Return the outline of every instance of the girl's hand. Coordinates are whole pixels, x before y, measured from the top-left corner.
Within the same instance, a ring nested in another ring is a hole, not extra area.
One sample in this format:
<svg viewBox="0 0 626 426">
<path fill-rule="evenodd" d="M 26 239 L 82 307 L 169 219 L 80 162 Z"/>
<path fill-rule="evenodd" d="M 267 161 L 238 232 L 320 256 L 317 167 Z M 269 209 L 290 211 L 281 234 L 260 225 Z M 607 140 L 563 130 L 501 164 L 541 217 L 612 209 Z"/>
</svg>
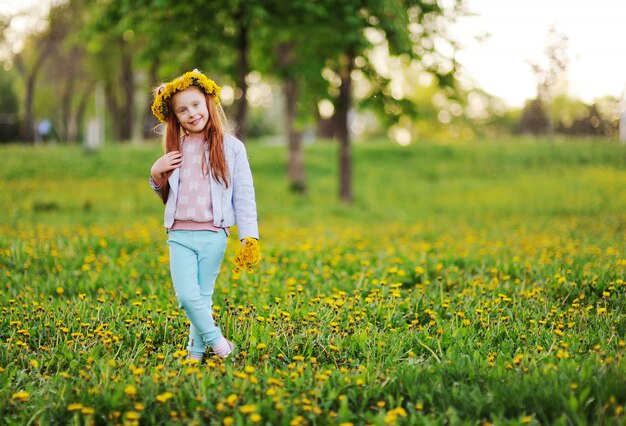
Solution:
<svg viewBox="0 0 626 426">
<path fill-rule="evenodd" d="M 246 238 L 245 238 L 241 240 L 241 247 L 245 246 L 247 243 Z M 258 240 L 254 238 L 246 237 L 250 240 L 253 240 L 258 241 Z"/>
<path fill-rule="evenodd" d="M 182 154 L 178 151 L 172 151 L 167 153 L 158 159 L 153 165 L 151 169 L 151 174 L 153 179 L 157 185 L 160 185 L 164 179 L 164 175 L 169 172 L 175 169 L 180 167 L 182 162 Z"/>
</svg>

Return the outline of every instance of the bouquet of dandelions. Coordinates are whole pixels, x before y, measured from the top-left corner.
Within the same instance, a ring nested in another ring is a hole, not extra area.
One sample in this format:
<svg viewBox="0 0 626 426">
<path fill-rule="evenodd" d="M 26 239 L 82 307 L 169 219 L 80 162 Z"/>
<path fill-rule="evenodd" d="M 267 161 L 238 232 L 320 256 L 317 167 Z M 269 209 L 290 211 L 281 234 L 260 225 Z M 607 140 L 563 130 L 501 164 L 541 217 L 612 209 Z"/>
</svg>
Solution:
<svg viewBox="0 0 626 426">
<path fill-rule="evenodd" d="M 243 271 L 253 272 L 253 267 L 258 264 L 261 258 L 261 254 L 259 241 L 253 238 L 247 237 L 243 239 L 243 243 L 239 249 L 233 261 L 235 265 L 232 273 L 237 276 Z"/>
</svg>

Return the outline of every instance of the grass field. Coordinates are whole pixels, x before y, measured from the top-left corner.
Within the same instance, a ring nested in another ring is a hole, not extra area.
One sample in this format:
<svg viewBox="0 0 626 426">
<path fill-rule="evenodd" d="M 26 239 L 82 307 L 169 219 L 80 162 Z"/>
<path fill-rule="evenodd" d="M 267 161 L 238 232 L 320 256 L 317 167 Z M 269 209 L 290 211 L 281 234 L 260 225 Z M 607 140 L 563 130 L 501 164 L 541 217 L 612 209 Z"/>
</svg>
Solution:
<svg viewBox="0 0 626 426">
<path fill-rule="evenodd" d="M 248 149 L 256 186 L 264 258 L 255 273 L 236 276 L 231 271 L 236 242 L 232 237 L 215 296 L 215 315 L 225 333 L 239 345 L 237 358 L 225 362 L 212 358 L 200 366 L 185 361 L 186 319 L 177 306 L 169 275 L 161 204 L 148 187 L 146 173 L 161 149 L 156 145 L 108 146 L 99 153 L 85 154 L 77 147 L 0 147 L 3 213 L 0 217 L 0 305 L 0 424 L 222 424 L 226 425 L 541 424 L 626 424 L 626 145 L 594 141 L 547 144 L 531 140 L 453 146 L 427 144 L 405 147 L 376 144 L 354 145 L 354 205 L 346 206 L 337 201 L 336 146 L 320 144 L 306 148 L 309 195 L 290 194 L 284 177 L 285 149 L 251 144 Z"/>
</svg>

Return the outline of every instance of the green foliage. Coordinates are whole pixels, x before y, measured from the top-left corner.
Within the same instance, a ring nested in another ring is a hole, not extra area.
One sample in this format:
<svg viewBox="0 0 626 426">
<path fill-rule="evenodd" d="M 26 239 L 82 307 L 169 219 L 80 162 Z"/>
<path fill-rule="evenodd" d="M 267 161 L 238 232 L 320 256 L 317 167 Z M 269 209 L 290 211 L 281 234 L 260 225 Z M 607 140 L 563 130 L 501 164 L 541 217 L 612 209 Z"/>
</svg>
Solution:
<svg viewBox="0 0 626 426">
<path fill-rule="evenodd" d="M 235 360 L 223 362 L 211 357 L 199 366 L 185 361 L 187 325 L 170 284 L 165 236 L 160 224 L 163 206 L 147 186 L 148 169 L 161 150 L 155 146 L 110 146 L 89 156 L 72 147 L 0 147 L 5 166 L 0 171 L 6 210 L 0 219 L 0 266 L 3 276 L 0 303 L 0 422 L 6 424 L 42 423 L 245 424 L 299 425 L 312 424 L 622 424 L 625 419 L 626 390 L 625 255 L 626 198 L 622 190 L 626 167 L 625 146 L 596 142 L 485 141 L 481 144 L 452 146 L 429 144 L 401 147 L 377 144 L 355 144 L 356 204 L 347 206 L 335 201 L 336 151 L 326 144 L 306 147 L 311 184 L 308 198 L 290 193 L 283 177 L 283 148 L 249 144 L 248 151 L 257 190 L 264 258 L 254 274 L 233 275 L 230 260 L 238 247 L 233 237 L 215 294 L 216 319 L 226 334 L 240 347 Z"/>
<path fill-rule="evenodd" d="M 515 129 L 518 133 L 529 133 L 537 135 L 545 134 L 549 113 L 552 119 L 556 133 L 565 135 L 580 136 L 617 137 L 619 127 L 619 119 L 620 103 L 619 99 L 610 96 L 598 99 L 590 105 L 578 100 L 563 95 L 555 98 L 548 112 L 545 107 L 538 99 L 527 102 L 522 111 L 522 115 Z"/>
</svg>

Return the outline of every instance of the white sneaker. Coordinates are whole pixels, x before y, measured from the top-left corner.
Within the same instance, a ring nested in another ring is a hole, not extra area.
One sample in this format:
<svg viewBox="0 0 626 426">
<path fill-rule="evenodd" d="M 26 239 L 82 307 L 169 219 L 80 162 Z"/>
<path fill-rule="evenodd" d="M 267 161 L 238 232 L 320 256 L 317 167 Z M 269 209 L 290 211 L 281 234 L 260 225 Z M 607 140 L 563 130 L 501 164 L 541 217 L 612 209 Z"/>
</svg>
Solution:
<svg viewBox="0 0 626 426">
<path fill-rule="evenodd" d="M 225 338 L 223 338 L 225 342 L 228 347 L 228 349 L 224 351 L 220 351 L 223 353 L 219 353 L 214 350 L 213 348 L 213 352 L 218 356 L 223 359 L 225 359 L 229 357 L 235 350 L 236 349 L 236 345 L 232 342 Z M 227 349 L 222 347 L 221 349 Z M 223 341 L 222 344 L 221 346 L 223 346 Z"/>
</svg>

